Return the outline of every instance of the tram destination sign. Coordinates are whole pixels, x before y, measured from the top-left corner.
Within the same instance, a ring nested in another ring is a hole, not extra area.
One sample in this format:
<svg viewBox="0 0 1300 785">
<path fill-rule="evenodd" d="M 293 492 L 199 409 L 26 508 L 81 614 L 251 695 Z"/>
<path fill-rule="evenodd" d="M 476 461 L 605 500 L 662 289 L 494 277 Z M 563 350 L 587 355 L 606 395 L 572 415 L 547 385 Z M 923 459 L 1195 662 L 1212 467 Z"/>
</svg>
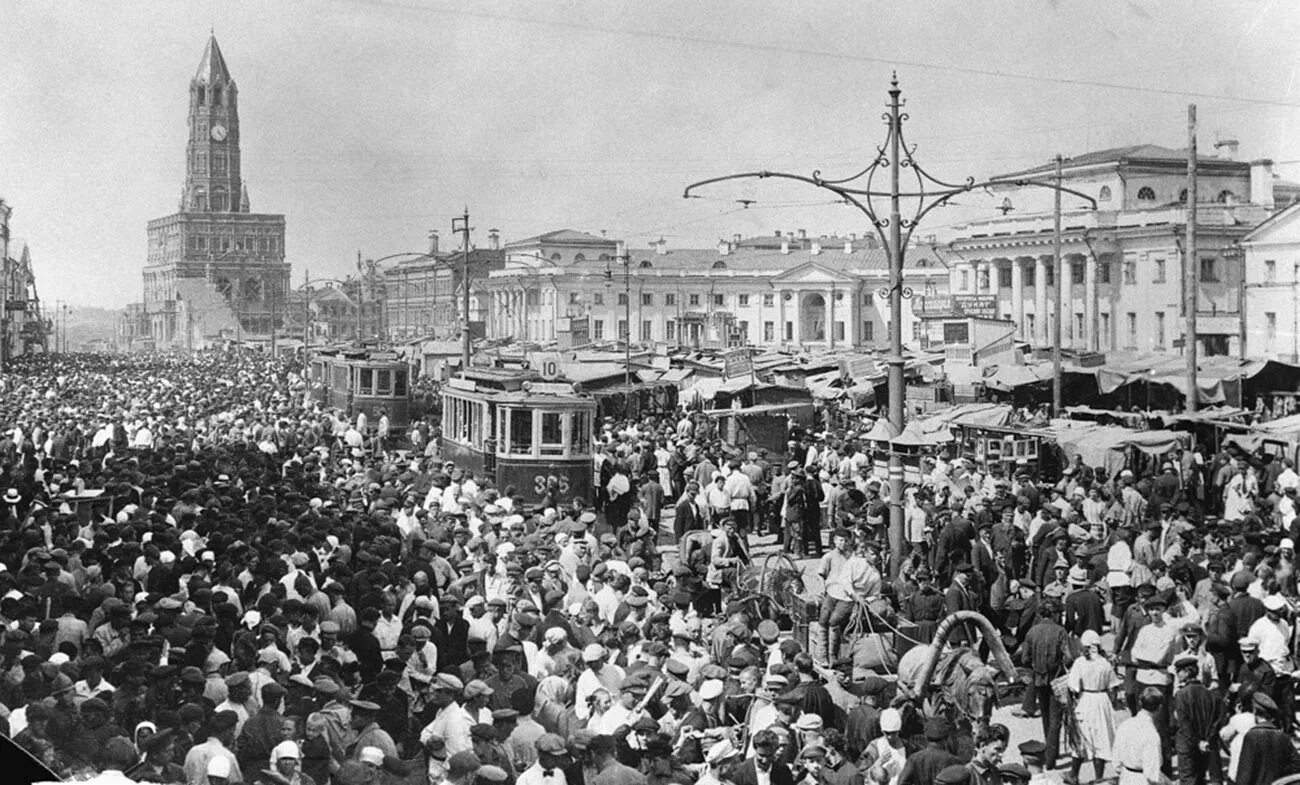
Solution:
<svg viewBox="0 0 1300 785">
<path fill-rule="evenodd" d="M 916 312 L 919 316 L 931 317 L 963 317 L 998 318 L 998 298 L 994 295 L 934 295 L 918 297 Z"/>
</svg>

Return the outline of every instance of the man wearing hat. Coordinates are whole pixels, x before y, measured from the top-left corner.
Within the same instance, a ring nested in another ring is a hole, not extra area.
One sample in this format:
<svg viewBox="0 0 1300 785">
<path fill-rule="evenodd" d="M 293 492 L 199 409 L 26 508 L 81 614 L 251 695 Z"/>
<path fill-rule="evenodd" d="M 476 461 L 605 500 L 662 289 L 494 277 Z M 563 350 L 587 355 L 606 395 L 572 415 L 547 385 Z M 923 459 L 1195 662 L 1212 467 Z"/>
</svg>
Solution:
<svg viewBox="0 0 1300 785">
<path fill-rule="evenodd" d="M 1243 659 L 1232 683 L 1240 696 L 1262 693 L 1271 697 L 1275 692 L 1277 685 L 1276 674 L 1272 666 L 1259 656 L 1259 641 L 1255 638 L 1248 636 L 1238 639 L 1237 647 Z"/>
<path fill-rule="evenodd" d="M 138 782 L 157 783 L 161 785 L 179 785 L 186 782 L 185 770 L 174 761 L 175 751 L 175 732 L 169 728 L 151 736 L 140 743 L 140 750 L 144 757 L 139 763 L 123 772 L 128 776 Z"/>
<path fill-rule="evenodd" d="M 1278 726 L 1285 732 L 1290 732 L 1292 723 L 1288 718 L 1293 704 L 1291 697 L 1291 672 L 1293 668 L 1291 653 L 1292 626 L 1282 617 L 1289 607 L 1286 600 L 1278 594 L 1270 594 L 1263 599 L 1265 614 L 1251 625 L 1247 636 L 1259 641 L 1258 650 L 1259 657 L 1273 667 L 1278 683 L 1271 694 L 1279 707 Z"/>
<path fill-rule="evenodd" d="M 945 594 L 945 613 L 950 615 L 959 611 L 978 611 L 981 606 L 981 597 L 975 592 L 973 566 L 967 561 L 962 561 L 953 568 L 952 582 Z M 972 623 L 963 623 L 953 626 L 950 640 L 955 646 L 975 641 L 976 629 Z"/>
<path fill-rule="evenodd" d="M 586 719 L 590 714 L 589 697 L 600 689 L 605 689 L 615 698 L 621 690 L 625 675 L 623 670 L 618 666 L 607 662 L 608 652 L 602 644 L 592 643 L 583 648 L 582 657 L 585 668 L 579 676 L 575 688 L 575 699 L 574 710 L 579 719 Z"/>
<path fill-rule="evenodd" d="M 273 681 L 263 685 L 261 689 L 261 708 L 245 722 L 237 738 L 237 756 L 243 770 L 253 771 L 267 760 L 272 748 L 282 740 L 282 730 L 284 717 L 282 713 L 282 703 L 287 690 L 279 684 Z"/>
<path fill-rule="evenodd" d="M 208 785 L 208 771 L 210 762 L 219 758 L 227 762 L 230 773 L 227 777 L 236 782 L 242 782 L 243 778 L 236 757 L 232 751 L 236 737 L 235 730 L 238 718 L 234 711 L 224 710 L 215 712 L 208 722 L 208 736 L 206 741 L 193 747 L 186 756 L 183 767 L 187 781 L 192 785 Z"/>
<path fill-rule="evenodd" d="M 962 766 L 963 762 L 960 758 L 950 752 L 950 738 L 954 732 L 950 722 L 944 717 L 932 717 L 925 722 L 924 733 L 927 745 L 909 756 L 898 778 L 898 785 L 929 785 L 935 782 L 940 772 L 952 766 Z"/>
<path fill-rule="evenodd" d="M 422 729 L 419 736 L 421 745 L 427 746 L 431 738 L 438 737 L 444 741 L 448 754 L 452 756 L 462 752 L 472 752 L 471 728 L 477 721 L 459 702 L 466 685 L 456 676 L 449 673 L 438 673 L 432 681 L 430 703 L 437 710 L 433 720 Z"/>
<path fill-rule="evenodd" d="M 1136 668 L 1135 681 L 1139 689 L 1153 688 L 1159 690 L 1162 698 L 1158 707 L 1150 713 L 1163 743 L 1162 749 L 1166 759 L 1172 752 L 1172 741 L 1170 734 L 1171 677 L 1168 670 L 1173 658 L 1174 646 L 1178 636 L 1177 630 L 1167 622 L 1164 615 L 1168 602 L 1163 593 L 1156 593 L 1144 602 L 1144 609 L 1148 615 L 1148 623 L 1137 631 L 1130 653 L 1131 661 Z"/>
<path fill-rule="evenodd" d="M 535 743 L 537 758 L 535 762 L 519 774 L 516 785 L 566 785 L 565 774 L 561 768 L 567 761 L 568 753 L 564 739 L 555 734 L 547 733 L 539 737 Z"/>
<path fill-rule="evenodd" d="M 1174 696 L 1172 712 L 1177 721 L 1174 738 L 1174 752 L 1177 757 L 1180 782 L 1206 782 L 1208 778 L 1217 782 L 1222 780 L 1222 770 L 1218 751 L 1217 738 L 1220 725 L 1221 704 L 1200 680 L 1201 660 L 1196 656 L 1184 655 L 1177 658 L 1173 665 L 1178 683 L 1182 685 Z"/>
<path fill-rule="evenodd" d="M 1260 691 L 1253 696 L 1253 710 L 1257 725 L 1246 732 L 1243 741 L 1235 785 L 1268 785 L 1284 777 L 1300 772 L 1300 759 L 1288 735 L 1279 729 L 1277 722 L 1278 706 L 1271 698 Z"/>
<path fill-rule="evenodd" d="M 348 702 L 351 713 L 350 724 L 356 740 L 350 745 L 354 756 L 365 748 L 371 747 L 380 749 L 386 757 L 398 758 L 396 745 L 390 734 L 381 727 L 377 721 L 380 705 L 370 701 L 353 699 Z"/>
<path fill-rule="evenodd" d="M 855 603 L 876 597 L 881 589 L 881 576 L 865 558 L 853 552 L 853 537 L 850 531 L 840 528 L 831 533 L 832 550 L 822 557 L 818 571 L 825 584 L 818 621 L 824 636 L 820 660 L 828 665 L 838 659 L 841 640 Z"/>
<path fill-rule="evenodd" d="M 1064 706 L 1054 696 L 1051 685 L 1053 680 L 1062 675 L 1066 669 L 1065 659 L 1072 646 L 1069 633 L 1060 623 L 1061 603 L 1053 599 L 1044 599 L 1037 622 L 1026 636 L 1020 655 L 1031 670 L 1032 688 L 1037 692 L 1037 701 L 1041 710 L 1042 731 L 1046 746 L 1046 764 L 1049 769 L 1055 766 L 1061 738 Z"/>
<path fill-rule="evenodd" d="M 1080 564 L 1070 568 L 1068 576 L 1071 592 L 1065 597 L 1064 606 L 1065 617 L 1064 625 L 1075 637 L 1079 637 L 1087 630 L 1091 630 L 1099 634 L 1104 630 L 1106 619 L 1105 608 L 1100 596 L 1091 585 L 1088 569 Z"/>
</svg>

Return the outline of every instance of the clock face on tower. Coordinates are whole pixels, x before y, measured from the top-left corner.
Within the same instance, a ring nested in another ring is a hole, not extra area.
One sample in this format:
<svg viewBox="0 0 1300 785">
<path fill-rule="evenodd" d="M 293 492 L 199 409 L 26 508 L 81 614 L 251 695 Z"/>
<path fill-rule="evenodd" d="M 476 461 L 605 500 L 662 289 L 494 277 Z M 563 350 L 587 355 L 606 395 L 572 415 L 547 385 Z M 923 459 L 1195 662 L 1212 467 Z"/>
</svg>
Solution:
<svg viewBox="0 0 1300 785">
<path fill-rule="evenodd" d="M 218 142 L 222 142 L 226 140 L 227 136 L 227 129 L 222 125 L 218 124 L 212 126 L 210 134 L 212 139 Z"/>
</svg>

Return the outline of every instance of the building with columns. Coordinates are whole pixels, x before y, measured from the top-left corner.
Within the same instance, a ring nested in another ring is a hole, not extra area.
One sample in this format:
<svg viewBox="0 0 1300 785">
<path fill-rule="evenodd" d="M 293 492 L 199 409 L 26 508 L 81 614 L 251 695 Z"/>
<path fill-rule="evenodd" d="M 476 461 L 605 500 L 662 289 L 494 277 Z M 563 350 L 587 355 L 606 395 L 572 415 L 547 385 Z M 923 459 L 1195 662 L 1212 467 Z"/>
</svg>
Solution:
<svg viewBox="0 0 1300 785">
<path fill-rule="evenodd" d="M 1085 154 L 1063 162 L 1062 184 L 1097 199 L 1095 211 L 1074 195 L 1064 195 L 1062 216 L 1061 339 L 1064 348 L 1079 351 L 1179 352 L 1184 340 L 1183 250 L 1186 237 L 1186 151 L 1144 145 Z M 1005 188 L 1004 215 L 955 227 L 947 245 L 951 292 L 955 295 L 981 295 L 995 299 L 1000 317 L 1011 319 L 1019 339 L 1040 348 L 1053 345 L 1055 298 L 1053 192 L 1027 185 Z M 1274 209 L 1271 161 L 1244 162 L 1204 154 L 1198 158 L 1197 249 L 1199 349 L 1204 355 L 1241 355 L 1244 351 L 1244 275 L 1239 242 Z M 1003 179 L 1048 182 L 1054 177 L 1054 163 L 1033 169 L 1004 175 Z"/>
<path fill-rule="evenodd" d="M 148 254 L 143 273 L 144 302 L 128 306 L 119 338 L 126 348 L 196 348 L 216 337 L 269 336 L 273 328 L 283 322 L 288 303 L 290 265 L 285 262 L 285 224 L 284 215 L 251 213 L 249 192 L 241 171 L 241 128 L 238 107 L 238 89 L 214 36 L 209 39 L 189 88 L 188 132 L 185 179 L 177 212 L 148 222 Z"/>
<path fill-rule="evenodd" d="M 887 257 L 877 243 L 851 238 L 776 233 L 769 237 L 742 239 L 737 236 L 710 249 L 671 249 L 662 239 L 648 247 L 622 253 L 616 240 L 564 229 L 505 246 L 505 267 L 487 278 L 488 338 L 545 342 L 557 339 L 556 328 L 572 319 L 586 319 L 587 333 L 592 341 L 630 339 L 634 344 L 723 348 L 746 345 L 777 349 L 864 349 L 886 344 L 888 334 Z M 945 294 L 950 280 L 948 269 L 935 248 L 918 246 L 907 250 L 903 285 L 922 297 Z M 902 314 L 905 344 L 920 346 L 922 326 L 910 299 L 905 299 Z"/>
<path fill-rule="evenodd" d="M 382 290 L 382 319 L 385 335 L 393 339 L 460 337 L 464 302 L 463 276 L 465 267 L 465 251 L 452 248 L 441 250 L 438 231 L 429 232 L 429 250 L 422 256 L 415 255 L 379 269 L 377 281 Z M 482 335 L 487 297 L 482 287 L 489 274 L 504 267 L 504 256 L 497 229 L 489 229 L 487 248 L 471 247 L 467 256 L 471 290 L 470 317 L 472 332 Z M 376 264 L 366 261 L 367 277 L 376 278 Z"/>
</svg>

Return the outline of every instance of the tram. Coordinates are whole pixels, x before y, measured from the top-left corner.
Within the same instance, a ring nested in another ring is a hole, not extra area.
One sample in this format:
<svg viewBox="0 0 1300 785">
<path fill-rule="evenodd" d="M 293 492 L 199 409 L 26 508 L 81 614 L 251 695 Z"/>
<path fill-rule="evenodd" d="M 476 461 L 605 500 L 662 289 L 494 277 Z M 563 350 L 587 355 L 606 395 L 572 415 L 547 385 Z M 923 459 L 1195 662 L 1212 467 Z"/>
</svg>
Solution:
<svg viewBox="0 0 1300 785">
<path fill-rule="evenodd" d="M 411 405 L 409 382 L 410 367 L 393 352 L 364 349 L 325 349 L 315 353 L 310 362 L 309 378 L 314 398 L 325 405 L 343 410 L 350 418 L 363 411 L 372 423 L 376 420 L 381 409 L 387 412 L 390 424 L 394 428 L 403 428 L 410 423 Z"/>
<path fill-rule="evenodd" d="M 591 501 L 594 469 L 592 447 L 596 402 L 591 396 L 582 394 L 571 382 L 542 382 L 537 372 L 494 369 L 471 369 L 465 377 L 449 379 L 442 392 L 443 401 L 441 446 L 443 458 L 492 479 L 501 492 L 511 485 L 527 504 L 536 504 L 548 497 L 556 504 L 564 504 L 576 498 Z"/>
</svg>

